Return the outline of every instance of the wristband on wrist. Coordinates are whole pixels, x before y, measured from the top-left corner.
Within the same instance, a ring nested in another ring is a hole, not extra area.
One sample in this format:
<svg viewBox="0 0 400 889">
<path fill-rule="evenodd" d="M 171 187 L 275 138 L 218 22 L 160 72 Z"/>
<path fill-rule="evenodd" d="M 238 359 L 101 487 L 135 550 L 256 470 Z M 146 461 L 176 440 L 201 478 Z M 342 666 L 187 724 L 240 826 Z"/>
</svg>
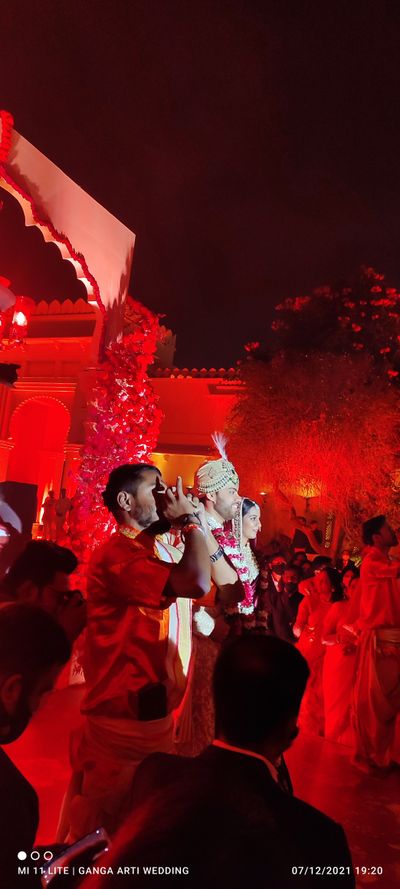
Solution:
<svg viewBox="0 0 400 889">
<path fill-rule="evenodd" d="M 213 553 L 210 557 L 210 561 L 213 563 L 217 562 L 224 554 L 224 552 L 221 546 L 219 546 L 215 553 Z"/>
</svg>

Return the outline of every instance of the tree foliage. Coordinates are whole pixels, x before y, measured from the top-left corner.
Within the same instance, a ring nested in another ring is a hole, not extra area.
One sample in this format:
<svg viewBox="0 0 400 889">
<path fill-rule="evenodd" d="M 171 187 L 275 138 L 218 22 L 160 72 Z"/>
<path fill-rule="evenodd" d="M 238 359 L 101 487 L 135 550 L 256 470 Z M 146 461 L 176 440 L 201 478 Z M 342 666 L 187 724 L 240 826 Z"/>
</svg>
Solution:
<svg viewBox="0 0 400 889">
<path fill-rule="evenodd" d="M 278 486 L 288 494 L 298 493 L 319 497 L 321 505 L 338 516 L 348 533 L 354 538 L 363 519 L 379 512 L 391 512 L 397 504 L 396 474 L 400 454 L 397 370 L 399 359 L 398 350 L 399 298 L 374 271 L 363 269 L 357 284 L 340 288 L 321 288 L 310 296 L 287 301 L 277 307 L 274 329 L 274 352 L 263 359 L 253 356 L 242 364 L 243 392 L 235 406 L 229 421 L 230 451 L 241 477 L 243 490 L 257 496 L 262 489 Z"/>
<path fill-rule="evenodd" d="M 276 306 L 276 316 L 272 324 L 272 351 L 282 350 L 289 355 L 293 353 L 305 355 L 317 351 L 343 355 L 366 354 L 372 359 L 374 369 L 377 373 L 386 375 L 389 381 L 395 381 L 400 375 L 400 295 L 397 290 L 386 283 L 383 275 L 379 274 L 369 267 L 362 267 L 358 275 L 348 282 L 337 286 L 325 285 L 314 290 L 310 295 L 288 299 Z"/>
</svg>

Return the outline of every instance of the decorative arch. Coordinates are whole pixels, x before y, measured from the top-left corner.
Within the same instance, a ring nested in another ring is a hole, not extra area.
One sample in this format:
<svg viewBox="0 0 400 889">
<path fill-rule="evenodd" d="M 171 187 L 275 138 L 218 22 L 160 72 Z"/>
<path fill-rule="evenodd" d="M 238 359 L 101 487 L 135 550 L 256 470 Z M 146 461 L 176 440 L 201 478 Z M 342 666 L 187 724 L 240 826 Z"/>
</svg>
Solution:
<svg viewBox="0 0 400 889">
<path fill-rule="evenodd" d="M 95 278 L 88 268 L 85 257 L 74 248 L 66 235 L 56 230 L 50 220 L 41 218 L 30 195 L 16 183 L 6 170 L 4 165 L 7 161 L 10 152 L 13 126 L 14 122 L 11 113 L 4 111 L 0 111 L 0 184 L 7 191 L 19 202 L 24 215 L 26 226 L 34 225 L 40 232 L 44 240 L 55 244 L 61 253 L 62 258 L 70 262 L 74 267 L 77 278 L 84 284 L 89 301 L 95 301 L 104 316 L 105 308 L 101 300 L 99 287 Z"/>
<path fill-rule="evenodd" d="M 73 265 L 77 279 L 83 283 L 87 293 L 89 302 L 96 303 L 104 316 L 106 310 L 101 300 L 99 288 L 96 280 L 90 271 L 83 255 L 76 251 L 67 237 L 56 230 L 50 221 L 45 221 L 41 219 L 30 196 L 13 181 L 4 167 L 0 165 L 0 186 L 17 200 L 23 212 L 26 226 L 36 226 L 46 243 L 51 242 L 59 249 L 62 258 L 68 261 Z"/>
<path fill-rule="evenodd" d="M 11 417 L 9 427 L 10 434 L 13 438 L 13 434 L 12 430 L 15 419 L 22 409 L 31 402 L 42 403 L 54 403 L 60 406 L 68 417 L 68 426 L 66 435 L 68 435 L 71 417 L 70 412 L 66 404 L 62 401 L 54 396 L 44 395 L 34 395 L 21 402 L 14 410 Z"/>
<path fill-rule="evenodd" d="M 65 461 L 65 450 L 71 419 L 69 410 L 61 400 L 51 396 L 37 395 L 27 399 L 17 406 L 11 418 L 9 430 L 13 446 L 8 465 L 8 480 L 37 485 L 38 519 L 41 511 L 41 505 L 48 490 L 53 487 L 58 495 L 60 489 Z"/>
<path fill-rule="evenodd" d="M 98 334 L 102 334 L 99 344 L 99 357 L 101 363 L 106 348 L 122 336 L 124 306 L 128 290 L 135 240 L 135 235 L 119 220 L 87 193 L 48 158 L 11 127 L 12 117 L 3 112 L 0 122 L 0 185 L 16 199 L 22 209 L 26 225 L 38 228 L 44 240 L 56 244 L 61 256 L 73 265 L 78 281 L 83 283 L 90 303 L 98 308 L 98 321 L 96 337 L 96 348 Z"/>
</svg>

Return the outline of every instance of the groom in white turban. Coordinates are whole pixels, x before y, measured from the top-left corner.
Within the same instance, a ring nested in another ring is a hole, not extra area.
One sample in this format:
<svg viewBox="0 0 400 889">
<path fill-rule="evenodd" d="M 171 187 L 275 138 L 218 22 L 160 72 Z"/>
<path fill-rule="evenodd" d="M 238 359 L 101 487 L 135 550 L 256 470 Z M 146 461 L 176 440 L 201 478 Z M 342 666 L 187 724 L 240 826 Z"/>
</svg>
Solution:
<svg viewBox="0 0 400 889">
<path fill-rule="evenodd" d="M 234 466 L 227 458 L 225 447 L 225 439 L 214 434 L 213 439 L 221 455 L 220 459 L 207 461 L 198 468 L 195 477 L 195 487 L 199 497 L 203 500 L 207 516 L 207 520 L 211 530 L 223 527 L 224 523 L 233 519 L 241 501 L 238 493 L 239 485 L 239 478 Z"/>
</svg>

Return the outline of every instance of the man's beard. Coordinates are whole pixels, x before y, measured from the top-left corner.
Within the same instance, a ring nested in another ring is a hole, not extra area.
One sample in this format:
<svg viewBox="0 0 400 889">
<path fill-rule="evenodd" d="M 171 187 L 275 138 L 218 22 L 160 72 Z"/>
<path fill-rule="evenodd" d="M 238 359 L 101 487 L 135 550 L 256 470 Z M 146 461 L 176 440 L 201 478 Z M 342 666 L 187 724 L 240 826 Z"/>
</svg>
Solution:
<svg viewBox="0 0 400 889">
<path fill-rule="evenodd" d="M 164 517 L 158 518 L 153 521 L 148 527 L 152 534 L 156 535 L 165 533 L 169 531 L 171 527 L 171 523 Z"/>
<path fill-rule="evenodd" d="M 154 507 L 145 506 L 141 506 L 137 505 L 134 511 L 133 517 L 136 522 L 143 530 L 147 529 L 151 525 L 159 520 L 158 515 Z"/>
</svg>

